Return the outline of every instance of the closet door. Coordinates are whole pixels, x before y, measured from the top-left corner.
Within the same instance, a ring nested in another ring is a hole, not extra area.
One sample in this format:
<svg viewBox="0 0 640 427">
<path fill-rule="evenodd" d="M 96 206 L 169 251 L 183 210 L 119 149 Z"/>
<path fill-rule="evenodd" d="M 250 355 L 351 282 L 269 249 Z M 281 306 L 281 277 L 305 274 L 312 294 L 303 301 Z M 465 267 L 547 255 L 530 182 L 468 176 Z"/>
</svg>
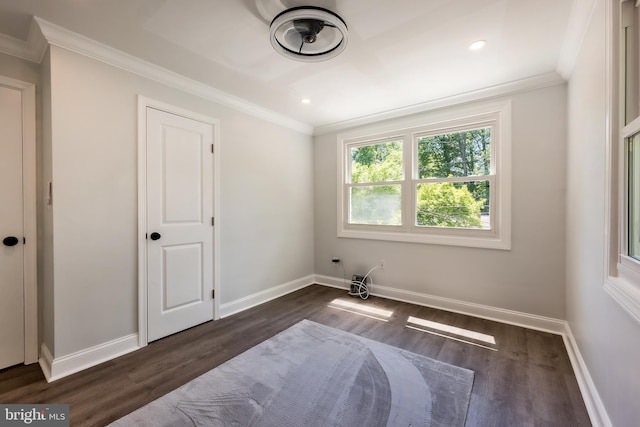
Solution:
<svg viewBox="0 0 640 427">
<path fill-rule="evenodd" d="M 24 260 L 23 189 L 22 113 L 22 95 L 21 91 L 0 85 L 0 257 L 0 344 L 0 369 L 25 362 L 24 289 Z"/>
<path fill-rule="evenodd" d="M 147 284 L 148 342 L 152 341 L 213 319 L 214 314 L 213 247 L 214 238 L 213 215 L 213 125 L 151 108 L 147 108 L 147 210 Z"/>
</svg>

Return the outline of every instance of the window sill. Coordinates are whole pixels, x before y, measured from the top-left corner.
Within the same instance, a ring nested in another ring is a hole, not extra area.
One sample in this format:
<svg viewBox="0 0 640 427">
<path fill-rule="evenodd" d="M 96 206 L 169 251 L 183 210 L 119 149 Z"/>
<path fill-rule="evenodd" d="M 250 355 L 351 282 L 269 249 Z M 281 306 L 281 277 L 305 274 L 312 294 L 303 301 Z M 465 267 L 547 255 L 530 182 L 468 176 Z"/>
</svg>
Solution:
<svg viewBox="0 0 640 427">
<path fill-rule="evenodd" d="M 618 264 L 618 277 L 609 276 L 605 282 L 604 289 L 636 322 L 640 323 L 640 290 L 638 272 L 622 264 Z"/>
<path fill-rule="evenodd" d="M 345 238 L 352 238 L 376 240 L 413 243 L 443 245 L 490 249 L 507 250 L 511 250 L 511 242 L 509 236 L 491 236 L 445 235 L 425 234 L 394 232 L 387 232 L 364 230 L 358 230 L 342 229 L 338 231 L 338 237 Z"/>
</svg>

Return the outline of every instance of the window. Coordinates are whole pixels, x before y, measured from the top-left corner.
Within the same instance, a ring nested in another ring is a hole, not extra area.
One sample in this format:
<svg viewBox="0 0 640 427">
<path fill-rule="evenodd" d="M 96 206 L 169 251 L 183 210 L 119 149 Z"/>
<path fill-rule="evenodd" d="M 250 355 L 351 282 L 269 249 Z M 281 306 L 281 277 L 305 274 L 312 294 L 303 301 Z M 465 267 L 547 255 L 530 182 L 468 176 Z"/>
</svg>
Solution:
<svg viewBox="0 0 640 427">
<path fill-rule="evenodd" d="M 349 147 L 349 153 L 350 161 L 348 190 L 349 196 L 349 224 L 388 225 L 401 225 L 401 185 L 403 178 L 402 140 L 391 140 L 382 142 L 358 144 Z"/>
<path fill-rule="evenodd" d="M 627 243 L 627 248 L 628 256 L 640 262 L 640 134 L 637 133 L 627 140 L 627 162 L 628 166 L 627 173 L 628 198 L 626 215 L 628 224 Z"/>
<path fill-rule="evenodd" d="M 397 129 L 391 129 L 374 134 L 358 134 L 342 135 L 338 138 L 340 186 L 338 193 L 338 236 L 345 237 L 506 249 L 510 248 L 510 102 L 495 102 L 425 117 L 420 121 L 401 123 Z"/>
<path fill-rule="evenodd" d="M 433 134 L 428 133 L 416 137 L 418 179 L 415 180 L 416 200 L 416 226 L 421 227 L 439 227 L 481 229 L 491 229 L 490 218 L 491 183 L 495 176 L 491 174 L 491 142 L 492 126 L 475 129 L 465 129 Z"/>
<path fill-rule="evenodd" d="M 607 62 L 612 70 L 607 84 L 610 96 L 609 114 L 612 125 L 608 143 L 610 162 L 610 173 L 608 191 L 609 208 L 608 215 L 609 232 L 607 236 L 608 257 L 606 267 L 605 290 L 634 318 L 640 322 L 640 9 L 634 0 L 628 0 L 618 3 L 613 1 L 608 45 Z"/>
<path fill-rule="evenodd" d="M 622 187 L 626 189 L 625 195 L 622 199 L 622 214 L 621 228 L 623 236 L 622 243 L 625 247 L 620 251 L 624 262 L 631 265 L 640 260 L 640 116 L 640 81 L 639 77 L 640 69 L 640 40 L 639 17 L 640 9 L 635 1 L 626 1 L 622 3 L 621 48 L 622 53 L 621 78 L 623 82 L 620 99 L 620 107 L 623 111 L 623 124 L 620 137 L 620 147 L 622 151 L 625 165 L 619 165 L 624 169 Z"/>
</svg>

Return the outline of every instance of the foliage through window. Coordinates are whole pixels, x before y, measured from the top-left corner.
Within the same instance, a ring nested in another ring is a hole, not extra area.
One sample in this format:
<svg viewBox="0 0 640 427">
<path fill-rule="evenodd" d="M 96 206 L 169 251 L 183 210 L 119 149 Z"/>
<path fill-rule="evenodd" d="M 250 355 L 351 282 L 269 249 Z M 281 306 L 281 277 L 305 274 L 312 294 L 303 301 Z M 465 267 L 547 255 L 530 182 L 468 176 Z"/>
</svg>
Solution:
<svg viewBox="0 0 640 427">
<path fill-rule="evenodd" d="M 350 214 L 349 223 L 358 224 L 401 225 L 401 183 L 403 176 L 402 141 L 391 141 L 351 147 L 351 161 Z"/>
<path fill-rule="evenodd" d="M 339 139 L 342 188 L 339 197 L 339 236 L 356 237 L 418 242 L 452 244 L 507 249 L 509 245 L 509 165 L 498 161 L 501 155 L 505 160 L 509 158 L 508 129 L 509 105 L 506 101 L 494 112 L 468 116 L 464 119 L 453 119 L 433 125 L 418 126 L 376 135 Z"/>
<path fill-rule="evenodd" d="M 472 129 L 442 134 L 421 136 L 417 138 L 418 163 L 417 200 L 417 212 L 416 225 L 421 226 L 429 226 L 490 229 L 490 202 L 491 126 L 479 129 Z"/>
</svg>

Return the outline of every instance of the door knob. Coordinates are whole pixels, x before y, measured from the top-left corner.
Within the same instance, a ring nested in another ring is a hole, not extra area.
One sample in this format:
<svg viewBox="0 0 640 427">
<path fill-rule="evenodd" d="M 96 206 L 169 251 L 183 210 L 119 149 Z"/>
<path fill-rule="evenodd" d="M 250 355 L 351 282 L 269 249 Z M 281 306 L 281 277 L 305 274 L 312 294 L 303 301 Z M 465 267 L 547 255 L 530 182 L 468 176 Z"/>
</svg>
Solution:
<svg viewBox="0 0 640 427">
<path fill-rule="evenodd" d="M 3 244 L 6 246 L 13 246 L 17 245 L 19 241 L 18 238 L 17 238 L 13 236 L 8 236 L 10 237 L 5 237 L 3 240 Z"/>
<path fill-rule="evenodd" d="M 157 232 L 152 232 L 150 236 L 151 240 L 157 240 L 161 238 L 161 234 Z"/>
</svg>

